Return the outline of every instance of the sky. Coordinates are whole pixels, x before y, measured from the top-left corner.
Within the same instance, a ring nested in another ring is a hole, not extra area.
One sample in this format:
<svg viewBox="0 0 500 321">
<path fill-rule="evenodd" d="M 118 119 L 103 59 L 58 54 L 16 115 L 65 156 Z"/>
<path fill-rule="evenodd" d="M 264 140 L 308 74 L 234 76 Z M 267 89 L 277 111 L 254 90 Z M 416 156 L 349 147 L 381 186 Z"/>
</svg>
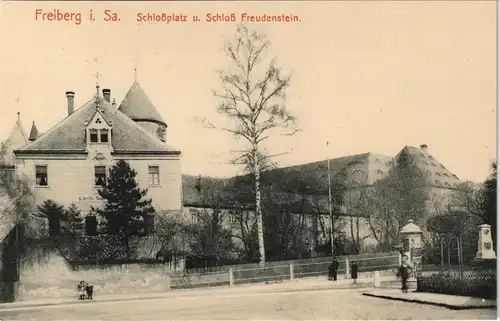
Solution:
<svg viewBox="0 0 500 321">
<path fill-rule="evenodd" d="M 33 120 L 40 131 L 47 131 L 67 115 L 65 90 L 75 91 L 75 107 L 83 105 L 95 92 L 95 73 L 99 72 L 101 88 L 110 88 L 112 97 L 119 104 L 134 80 L 136 67 L 138 80 L 168 125 L 167 140 L 170 145 L 182 151 L 182 168 L 184 173 L 228 177 L 242 170 L 228 163 L 239 144 L 227 133 L 205 128 L 198 120 L 205 118 L 217 123 L 225 121 L 216 112 L 217 101 L 212 92 L 220 86 L 215 70 L 227 68 L 230 64 L 222 51 L 224 41 L 233 37 L 237 22 L 136 23 L 136 13 L 161 12 L 204 16 L 208 13 L 263 14 L 293 14 L 300 17 L 300 23 L 249 23 L 249 28 L 266 34 L 271 42 L 269 57 L 276 57 L 279 67 L 293 75 L 285 104 L 296 116 L 301 131 L 293 137 L 278 136 L 271 139 L 266 147 L 269 153 L 284 154 L 275 159 L 281 167 L 368 152 L 395 156 L 405 145 L 416 146 L 427 144 L 430 153 L 462 180 L 482 181 L 488 176 L 490 162 L 496 158 L 497 91 L 496 74 L 496 1 L 445 1 L 259 2 L 4 2 L 0 4 L 0 140 L 7 138 L 20 110 L 21 119 L 28 132 Z M 35 10 L 83 13 L 79 26 L 73 22 L 35 21 Z M 120 21 L 106 23 L 102 18 L 105 9 L 120 14 Z M 93 11 L 97 21 L 88 21 L 88 11 Z"/>
</svg>

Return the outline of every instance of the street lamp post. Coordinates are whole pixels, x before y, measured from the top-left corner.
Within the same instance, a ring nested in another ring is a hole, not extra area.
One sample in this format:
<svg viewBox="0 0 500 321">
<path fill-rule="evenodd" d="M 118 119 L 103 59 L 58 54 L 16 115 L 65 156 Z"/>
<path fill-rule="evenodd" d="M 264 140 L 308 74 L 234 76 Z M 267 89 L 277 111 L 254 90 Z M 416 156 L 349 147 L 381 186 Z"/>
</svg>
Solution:
<svg viewBox="0 0 500 321">
<path fill-rule="evenodd" d="M 332 202 L 331 179 L 330 163 L 329 148 L 329 143 L 327 140 L 326 144 L 327 148 L 327 161 L 328 177 L 328 181 L 329 201 L 329 205 L 330 225 L 330 232 L 331 252 L 332 256 L 334 256 L 334 240 L 333 229 L 333 225 L 334 219 L 333 221 Z"/>
</svg>

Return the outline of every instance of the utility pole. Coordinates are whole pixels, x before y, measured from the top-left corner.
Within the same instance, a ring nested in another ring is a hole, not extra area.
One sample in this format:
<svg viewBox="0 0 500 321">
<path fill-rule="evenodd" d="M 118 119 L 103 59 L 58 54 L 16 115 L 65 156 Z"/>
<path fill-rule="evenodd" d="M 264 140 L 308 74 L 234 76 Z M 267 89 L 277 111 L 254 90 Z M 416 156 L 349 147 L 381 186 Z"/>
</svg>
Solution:
<svg viewBox="0 0 500 321">
<path fill-rule="evenodd" d="M 330 225 L 330 234 L 331 250 L 331 254 L 333 258 L 335 252 L 334 249 L 334 242 L 333 227 L 334 219 L 333 221 L 332 200 L 331 179 L 330 162 L 329 147 L 329 143 L 327 140 L 326 144 L 327 148 L 327 161 L 328 177 L 328 181 L 329 201 L 329 205 Z"/>
</svg>

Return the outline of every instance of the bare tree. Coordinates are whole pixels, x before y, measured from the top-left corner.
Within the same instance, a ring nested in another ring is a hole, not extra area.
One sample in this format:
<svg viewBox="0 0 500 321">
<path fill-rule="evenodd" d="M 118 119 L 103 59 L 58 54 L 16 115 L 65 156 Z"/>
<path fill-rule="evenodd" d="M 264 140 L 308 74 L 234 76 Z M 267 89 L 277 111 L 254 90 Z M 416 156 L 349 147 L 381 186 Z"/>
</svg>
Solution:
<svg viewBox="0 0 500 321">
<path fill-rule="evenodd" d="M 409 219 L 413 219 L 417 222 L 424 218 L 427 213 L 427 203 L 429 199 L 429 191 L 424 177 L 420 171 L 411 164 L 411 160 L 404 155 L 401 155 L 397 163 L 389 172 L 388 176 L 375 182 L 372 186 L 361 189 L 362 193 L 360 203 L 360 207 L 365 209 L 365 216 L 368 224 L 373 236 L 377 241 L 383 250 L 390 250 L 399 237 L 399 233 L 402 227 L 407 224 Z"/>
<path fill-rule="evenodd" d="M 16 173 L 14 167 L 5 164 L 6 160 L 10 159 L 9 153 L 11 152 L 6 143 L 3 143 L 0 149 L 0 202 L 3 206 L 0 210 L 0 224 L 3 226 L 2 231 L 7 232 L 19 223 L 26 223 L 29 218 L 29 213 L 35 206 L 35 197 L 26 177 L 19 177 Z"/>
<path fill-rule="evenodd" d="M 199 257 L 210 257 L 216 259 L 227 259 L 230 255 L 233 249 L 232 232 L 228 226 L 229 216 L 229 210 L 227 202 L 225 184 L 222 180 L 206 177 L 200 177 L 195 187 L 199 195 L 203 207 L 192 212 L 196 217 L 196 222 L 190 225 L 188 241 L 192 251 Z"/>
<path fill-rule="evenodd" d="M 284 103 L 285 93 L 290 84 L 290 75 L 284 75 L 273 58 L 267 62 L 265 57 L 271 44 L 265 35 L 255 32 L 251 32 L 247 27 L 239 25 L 234 39 L 225 42 L 224 51 L 233 67 L 218 72 L 222 87 L 221 91 L 217 91 L 213 94 L 221 100 L 217 108 L 218 113 L 229 119 L 232 124 L 228 127 L 222 126 L 216 126 L 212 123 L 206 122 L 207 127 L 217 128 L 230 133 L 243 141 L 245 147 L 238 151 L 239 156 L 233 160 L 233 164 L 244 164 L 248 166 L 254 176 L 255 192 L 255 205 L 257 220 L 260 260 L 261 264 L 265 263 L 264 233 L 262 216 L 260 178 L 263 162 L 274 155 L 267 154 L 264 149 L 263 143 L 274 134 L 292 135 L 298 131 L 295 122 L 295 118 L 287 109 Z"/>
</svg>

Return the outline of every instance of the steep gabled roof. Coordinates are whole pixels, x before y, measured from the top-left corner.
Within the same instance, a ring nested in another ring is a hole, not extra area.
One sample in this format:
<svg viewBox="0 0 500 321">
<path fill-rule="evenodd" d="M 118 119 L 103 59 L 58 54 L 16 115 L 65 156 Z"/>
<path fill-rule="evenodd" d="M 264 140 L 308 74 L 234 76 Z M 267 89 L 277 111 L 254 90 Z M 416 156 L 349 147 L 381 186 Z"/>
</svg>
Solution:
<svg viewBox="0 0 500 321">
<path fill-rule="evenodd" d="M 16 153 L 45 152 L 50 153 L 62 151 L 83 152 L 86 150 L 86 140 L 85 127 L 95 114 L 97 106 L 95 96 L 85 104 L 34 141 L 16 151 Z M 115 152 L 152 153 L 165 153 L 180 154 L 180 152 L 162 142 L 109 103 L 100 96 L 99 103 L 99 108 L 108 123 L 112 125 L 111 143 Z"/>
<path fill-rule="evenodd" d="M 126 95 L 123 101 L 120 105 L 118 109 L 126 115 L 135 121 L 150 121 L 166 125 L 165 121 L 163 119 L 138 82 L 134 82 L 129 90 Z"/>
<path fill-rule="evenodd" d="M 446 188 L 457 188 L 462 183 L 458 177 L 447 169 L 446 167 L 437 160 L 428 152 L 427 148 L 419 148 L 411 146 L 405 146 L 396 157 L 397 159 L 402 153 L 406 153 L 421 172 L 430 186 Z"/>
<path fill-rule="evenodd" d="M 15 164 L 15 160 L 14 156 L 13 151 L 26 145 L 29 143 L 28 137 L 19 117 L 19 112 L 18 115 L 18 119 L 14 125 L 7 139 L 3 143 L 3 147 L 4 151 L 3 160 L 0 160 L 1 165 L 6 166 L 12 166 Z"/>
</svg>

